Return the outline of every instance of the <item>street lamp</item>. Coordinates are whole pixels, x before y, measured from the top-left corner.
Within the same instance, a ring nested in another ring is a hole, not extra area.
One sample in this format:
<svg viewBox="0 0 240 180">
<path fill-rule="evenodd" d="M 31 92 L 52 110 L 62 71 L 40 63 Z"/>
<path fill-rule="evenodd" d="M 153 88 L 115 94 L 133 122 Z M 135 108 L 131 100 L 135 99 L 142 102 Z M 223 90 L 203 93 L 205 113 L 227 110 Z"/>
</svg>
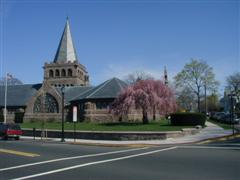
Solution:
<svg viewBox="0 0 240 180">
<path fill-rule="evenodd" d="M 64 101 L 65 87 L 63 86 L 61 87 L 62 99 L 62 131 L 61 142 L 65 142 L 64 135 Z"/>
</svg>

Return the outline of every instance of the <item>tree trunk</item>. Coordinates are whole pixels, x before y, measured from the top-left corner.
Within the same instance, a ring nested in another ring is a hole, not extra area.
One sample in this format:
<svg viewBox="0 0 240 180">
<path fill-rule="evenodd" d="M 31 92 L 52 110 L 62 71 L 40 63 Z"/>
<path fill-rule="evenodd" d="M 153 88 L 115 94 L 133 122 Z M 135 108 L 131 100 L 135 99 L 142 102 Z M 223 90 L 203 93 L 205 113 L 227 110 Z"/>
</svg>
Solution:
<svg viewBox="0 0 240 180">
<path fill-rule="evenodd" d="M 200 107 L 200 95 L 198 93 L 197 98 L 197 102 L 198 106 L 197 104 L 198 108 L 198 110 L 199 114 L 201 110 Z"/>
<path fill-rule="evenodd" d="M 143 124 L 148 124 L 148 119 L 147 112 L 144 108 L 142 112 L 143 116 Z"/>
<path fill-rule="evenodd" d="M 153 110 L 153 120 L 156 120 L 156 109 L 154 105 Z"/>
<path fill-rule="evenodd" d="M 198 111 L 200 114 L 201 109 L 200 108 L 200 87 L 198 85 L 197 92 L 197 101 Z"/>
</svg>

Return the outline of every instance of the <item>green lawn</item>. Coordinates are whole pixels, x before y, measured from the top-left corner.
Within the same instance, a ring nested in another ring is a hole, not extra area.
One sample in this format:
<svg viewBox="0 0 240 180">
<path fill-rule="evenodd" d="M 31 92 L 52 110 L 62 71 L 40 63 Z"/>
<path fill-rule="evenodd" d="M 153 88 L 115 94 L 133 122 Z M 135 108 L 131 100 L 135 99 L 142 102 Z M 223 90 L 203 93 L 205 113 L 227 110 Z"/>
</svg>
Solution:
<svg viewBox="0 0 240 180">
<path fill-rule="evenodd" d="M 225 129 L 232 129 L 232 125 L 231 124 L 227 124 L 215 121 L 211 119 L 208 120 L 208 121 L 217 125 Z"/>
<path fill-rule="evenodd" d="M 167 120 L 163 120 L 156 122 L 152 122 L 148 124 L 136 123 L 112 123 L 100 124 L 92 123 L 80 122 L 76 123 L 76 128 L 77 130 L 90 131 L 177 131 L 182 129 L 183 128 L 190 128 L 194 126 L 173 126 L 169 125 Z M 22 129 L 23 128 L 32 128 L 41 129 L 42 125 L 40 122 L 30 122 L 21 124 Z M 53 122 L 49 122 L 44 124 L 44 128 L 47 129 L 56 129 L 61 130 L 61 123 Z M 73 123 L 65 123 L 65 129 L 68 130 L 73 130 Z"/>
</svg>

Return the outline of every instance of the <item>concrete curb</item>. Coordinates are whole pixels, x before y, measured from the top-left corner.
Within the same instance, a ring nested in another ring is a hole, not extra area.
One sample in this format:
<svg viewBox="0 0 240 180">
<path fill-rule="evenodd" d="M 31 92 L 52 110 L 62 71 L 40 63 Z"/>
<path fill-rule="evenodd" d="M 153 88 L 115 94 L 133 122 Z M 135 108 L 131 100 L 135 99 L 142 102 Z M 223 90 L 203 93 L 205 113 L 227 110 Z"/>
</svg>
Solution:
<svg viewBox="0 0 240 180">
<path fill-rule="evenodd" d="M 230 135 L 213 138 L 210 138 L 206 140 L 199 141 L 197 144 L 206 144 L 214 142 L 219 142 L 223 141 L 230 140 L 237 138 L 240 138 L 240 134 L 236 134 L 234 135 Z"/>
<path fill-rule="evenodd" d="M 102 141 L 100 140 L 106 141 L 110 140 L 117 141 L 138 141 L 143 140 L 141 141 L 156 140 L 165 140 L 169 138 L 183 137 L 187 135 L 193 135 L 199 133 L 202 129 L 198 127 L 199 128 L 184 128 L 180 131 L 117 131 L 76 131 L 75 136 L 76 134 L 76 139 L 97 140 Z M 42 131 L 38 129 L 37 129 L 34 133 L 32 129 L 23 129 L 24 136 L 34 137 L 41 137 L 42 133 Z M 59 130 L 45 130 L 43 134 L 47 137 L 52 138 L 61 138 L 61 131 Z M 73 139 L 74 137 L 74 132 L 72 131 L 66 130 L 64 134 L 66 139 Z"/>
</svg>

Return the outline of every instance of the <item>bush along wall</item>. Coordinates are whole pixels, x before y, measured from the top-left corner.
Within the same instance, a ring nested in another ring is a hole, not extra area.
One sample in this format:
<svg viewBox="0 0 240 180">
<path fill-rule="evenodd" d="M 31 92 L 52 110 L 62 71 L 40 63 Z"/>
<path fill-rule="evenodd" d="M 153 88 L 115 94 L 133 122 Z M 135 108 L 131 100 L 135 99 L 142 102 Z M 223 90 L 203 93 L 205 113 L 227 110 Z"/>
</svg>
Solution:
<svg viewBox="0 0 240 180">
<path fill-rule="evenodd" d="M 201 113 L 174 113 L 170 115 L 171 119 L 171 125 L 180 126 L 194 126 L 198 125 L 205 126 L 206 119 L 206 115 L 205 115 Z"/>
</svg>

